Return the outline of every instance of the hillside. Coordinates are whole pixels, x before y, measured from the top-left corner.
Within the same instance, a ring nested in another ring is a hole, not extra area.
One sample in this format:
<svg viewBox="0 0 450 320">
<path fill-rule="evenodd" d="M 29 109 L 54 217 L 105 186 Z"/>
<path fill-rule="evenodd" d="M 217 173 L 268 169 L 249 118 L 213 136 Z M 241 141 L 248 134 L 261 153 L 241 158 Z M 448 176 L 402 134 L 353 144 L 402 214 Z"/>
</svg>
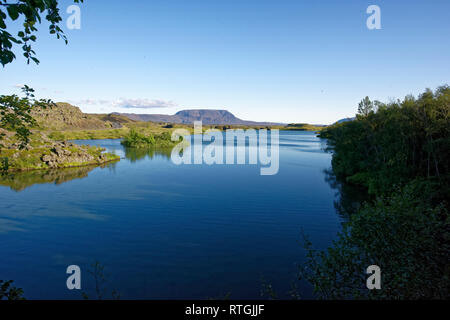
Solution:
<svg viewBox="0 0 450 320">
<path fill-rule="evenodd" d="M 227 110 L 225 110 L 193 109 L 195 110 L 182 110 L 173 115 L 153 114 L 141 114 L 119 113 L 114 113 L 111 115 L 124 116 L 135 121 L 156 122 L 163 122 L 181 124 L 191 124 L 195 121 L 201 121 L 205 124 L 210 125 L 283 125 L 280 123 L 262 122 L 248 121 L 240 119 L 235 116 Z"/>
<path fill-rule="evenodd" d="M 350 117 L 342 119 L 341 119 L 334 123 L 342 123 L 355 120 L 357 118 L 355 117 Z"/>
<path fill-rule="evenodd" d="M 57 141 L 92 139 L 113 139 L 124 138 L 133 127 L 142 134 L 160 134 L 164 132 L 170 132 L 175 128 L 184 128 L 191 130 L 194 121 L 202 121 L 205 128 L 227 129 L 253 127 L 253 128 L 270 127 L 274 129 L 286 130 L 319 131 L 324 127 L 320 125 L 298 124 L 287 125 L 278 123 L 247 121 L 238 118 L 226 110 L 209 110 L 201 109 L 180 111 L 173 115 L 113 113 L 107 114 L 90 114 L 84 113 L 77 107 L 67 103 L 57 103 L 54 107 L 46 109 L 36 109 L 32 111 L 32 115 L 37 121 L 38 126 L 32 130 L 45 132 L 50 139 Z"/>
<path fill-rule="evenodd" d="M 100 129 L 121 128 L 126 123 L 133 123 L 132 119 L 118 115 L 94 114 L 87 114 L 82 112 L 78 107 L 65 103 L 57 103 L 55 107 L 44 109 L 37 109 L 32 111 L 32 115 L 37 121 L 41 128 L 51 130 L 79 130 Z"/>
</svg>

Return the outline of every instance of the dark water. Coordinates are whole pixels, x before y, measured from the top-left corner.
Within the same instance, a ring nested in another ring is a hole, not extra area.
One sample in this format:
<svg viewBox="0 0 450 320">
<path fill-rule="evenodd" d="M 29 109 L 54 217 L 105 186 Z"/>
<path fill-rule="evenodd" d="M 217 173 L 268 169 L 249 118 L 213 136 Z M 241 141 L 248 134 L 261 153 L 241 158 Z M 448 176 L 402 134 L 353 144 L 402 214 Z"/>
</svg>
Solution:
<svg viewBox="0 0 450 320">
<path fill-rule="evenodd" d="M 124 157 L 120 162 L 103 167 L 91 167 L 22 174 L 0 179 L 0 280 L 15 280 L 15 285 L 24 289 L 25 296 L 30 299 L 81 299 L 80 291 L 69 291 L 66 287 L 66 267 L 73 264 L 80 265 L 82 272 L 82 290 L 94 298 L 94 278 L 87 272 L 96 260 L 104 266 L 106 298 L 114 288 L 120 293 L 122 298 L 173 299 L 183 298 L 200 299 L 221 297 L 230 292 L 232 298 L 260 298 L 262 283 L 270 283 L 280 298 L 290 298 L 287 293 L 296 277 L 297 265 L 303 262 L 305 253 L 300 243 L 302 228 L 317 248 L 325 248 L 332 240 L 339 229 L 340 220 L 334 208 L 335 192 L 325 180 L 324 170 L 330 167 L 331 156 L 323 151 L 324 143 L 311 132 L 280 132 L 280 169 L 278 175 L 261 177 L 258 165 L 174 165 L 168 156 L 170 152 L 146 152 L 125 151 L 118 140 L 84 141 L 80 143 L 100 145 Z M 302 294 L 309 298 L 311 288 L 301 283 L 297 283 Z"/>
</svg>

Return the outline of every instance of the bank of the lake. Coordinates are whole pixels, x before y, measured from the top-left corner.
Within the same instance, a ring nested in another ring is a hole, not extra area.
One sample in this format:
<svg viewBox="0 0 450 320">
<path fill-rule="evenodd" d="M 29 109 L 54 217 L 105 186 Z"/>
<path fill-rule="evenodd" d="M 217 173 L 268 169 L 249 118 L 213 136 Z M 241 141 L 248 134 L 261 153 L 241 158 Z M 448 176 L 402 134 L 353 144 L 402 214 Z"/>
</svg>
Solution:
<svg viewBox="0 0 450 320">
<path fill-rule="evenodd" d="M 105 152 L 105 149 L 97 146 L 79 145 L 69 142 L 63 142 L 53 141 L 40 135 L 35 134 L 32 141 L 27 146 L 22 147 L 12 139 L 8 140 L 4 139 L 2 148 L 0 148 L 0 171 L 3 175 L 7 172 L 56 169 L 94 165 L 99 165 L 115 161 L 119 161 L 120 157 L 111 153 Z"/>
</svg>

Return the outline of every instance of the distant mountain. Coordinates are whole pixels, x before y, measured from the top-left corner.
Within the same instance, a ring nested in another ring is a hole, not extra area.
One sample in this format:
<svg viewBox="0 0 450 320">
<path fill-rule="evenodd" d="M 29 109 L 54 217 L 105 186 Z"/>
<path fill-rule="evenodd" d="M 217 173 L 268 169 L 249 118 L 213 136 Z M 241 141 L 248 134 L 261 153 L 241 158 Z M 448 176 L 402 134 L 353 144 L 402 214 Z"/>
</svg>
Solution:
<svg viewBox="0 0 450 320">
<path fill-rule="evenodd" d="M 341 123 L 355 120 L 356 118 L 357 117 L 353 117 L 349 118 L 346 118 L 338 120 L 336 123 Z"/>
<path fill-rule="evenodd" d="M 182 110 L 173 115 L 153 114 L 140 114 L 118 113 L 112 113 L 112 115 L 117 115 L 124 116 L 132 120 L 138 121 L 155 122 L 162 122 L 182 124 L 191 124 L 195 121 L 201 121 L 205 124 L 212 125 L 284 125 L 280 123 L 262 122 L 258 122 L 242 120 L 234 116 L 233 114 L 226 110 L 196 109 L 198 110 Z"/>
</svg>

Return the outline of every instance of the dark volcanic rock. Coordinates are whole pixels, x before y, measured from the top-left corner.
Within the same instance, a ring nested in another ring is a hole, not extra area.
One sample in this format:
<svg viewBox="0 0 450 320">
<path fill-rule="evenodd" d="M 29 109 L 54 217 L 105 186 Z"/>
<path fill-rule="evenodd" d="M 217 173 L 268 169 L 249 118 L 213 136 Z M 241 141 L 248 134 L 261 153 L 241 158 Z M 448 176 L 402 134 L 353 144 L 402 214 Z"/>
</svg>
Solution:
<svg viewBox="0 0 450 320">
<path fill-rule="evenodd" d="M 88 152 L 88 147 L 82 146 L 77 146 L 71 143 L 65 142 L 61 142 L 59 143 L 54 143 L 51 147 L 51 153 L 46 155 L 42 156 L 42 161 L 50 168 L 57 168 L 63 165 L 71 164 L 75 165 L 80 164 L 87 164 L 97 162 L 104 162 L 105 160 L 103 153 L 97 157 L 94 156 Z M 69 150 L 68 148 L 72 148 L 74 151 Z"/>
</svg>

